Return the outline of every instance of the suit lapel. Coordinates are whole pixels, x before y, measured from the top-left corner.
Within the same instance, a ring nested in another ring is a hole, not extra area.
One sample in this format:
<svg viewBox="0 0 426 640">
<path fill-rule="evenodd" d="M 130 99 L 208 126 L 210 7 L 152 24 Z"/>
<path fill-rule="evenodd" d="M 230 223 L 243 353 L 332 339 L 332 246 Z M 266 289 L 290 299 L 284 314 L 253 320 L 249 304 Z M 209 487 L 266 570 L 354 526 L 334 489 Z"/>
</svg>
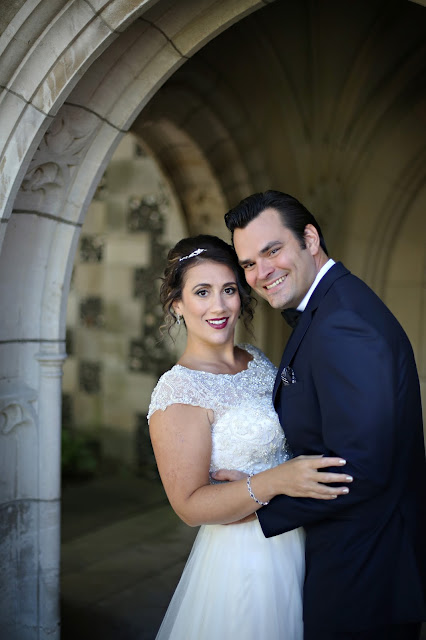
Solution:
<svg viewBox="0 0 426 640">
<path fill-rule="evenodd" d="M 291 334 L 283 353 L 282 359 L 279 367 L 275 382 L 273 393 L 273 401 L 274 401 L 279 388 L 282 382 L 281 377 L 281 373 L 285 366 L 289 366 L 296 352 L 312 321 L 315 312 L 324 296 L 337 279 L 350 273 L 341 262 L 338 262 L 330 268 L 320 281 L 316 287 L 310 298 L 306 308 L 301 315 L 298 324 Z"/>
<path fill-rule="evenodd" d="M 313 312 L 309 309 L 307 307 L 301 315 L 297 326 L 293 331 L 284 350 L 282 358 L 275 381 L 273 393 L 273 401 L 275 401 L 276 394 L 282 382 L 281 378 L 281 374 L 285 366 L 287 366 L 291 363 L 292 359 L 298 348 L 312 320 Z"/>
</svg>

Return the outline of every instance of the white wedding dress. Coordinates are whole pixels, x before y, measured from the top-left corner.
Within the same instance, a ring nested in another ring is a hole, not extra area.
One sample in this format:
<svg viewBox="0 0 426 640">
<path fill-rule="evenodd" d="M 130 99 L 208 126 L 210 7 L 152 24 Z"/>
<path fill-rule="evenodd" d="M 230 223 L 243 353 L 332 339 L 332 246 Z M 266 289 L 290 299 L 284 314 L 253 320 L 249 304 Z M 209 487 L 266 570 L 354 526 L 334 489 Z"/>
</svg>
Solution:
<svg viewBox="0 0 426 640">
<path fill-rule="evenodd" d="M 257 519 L 244 524 L 201 526 L 182 575 L 157 636 L 158 640 L 303 640 L 302 608 L 302 591 L 304 575 L 304 531 L 300 528 L 266 540 Z M 234 375 L 202 372 L 176 365 L 162 376 L 152 394 L 148 417 L 155 411 L 176 403 L 188 404 L 213 409 L 211 472 L 221 469 L 237 469 L 250 473 L 255 473 L 279 464 L 289 458 L 286 441 L 271 399 L 276 369 L 258 349 L 250 345 L 239 345 L 253 356 L 247 369 Z"/>
</svg>

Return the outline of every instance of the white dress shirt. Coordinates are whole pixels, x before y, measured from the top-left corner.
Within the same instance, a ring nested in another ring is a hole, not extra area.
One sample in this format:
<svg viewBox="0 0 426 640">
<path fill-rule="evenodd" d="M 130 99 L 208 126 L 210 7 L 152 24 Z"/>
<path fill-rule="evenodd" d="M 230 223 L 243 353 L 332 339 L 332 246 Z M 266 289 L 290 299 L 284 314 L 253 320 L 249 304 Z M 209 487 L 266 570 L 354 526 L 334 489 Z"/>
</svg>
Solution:
<svg viewBox="0 0 426 640">
<path fill-rule="evenodd" d="M 297 310 L 304 311 L 312 294 L 319 282 L 322 278 L 327 272 L 335 263 L 334 259 L 329 259 L 326 263 L 320 270 L 317 274 L 312 284 L 307 293 L 301 302 L 297 307 Z"/>
</svg>

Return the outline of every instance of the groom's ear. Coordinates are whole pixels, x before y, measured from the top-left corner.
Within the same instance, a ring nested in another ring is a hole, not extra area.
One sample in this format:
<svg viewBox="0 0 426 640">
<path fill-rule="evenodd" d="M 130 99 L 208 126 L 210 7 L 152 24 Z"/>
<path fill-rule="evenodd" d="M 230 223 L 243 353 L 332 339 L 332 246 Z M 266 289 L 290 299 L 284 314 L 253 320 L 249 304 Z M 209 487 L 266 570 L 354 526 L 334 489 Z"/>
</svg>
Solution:
<svg viewBox="0 0 426 640">
<path fill-rule="evenodd" d="M 320 240 L 318 232 L 315 227 L 311 224 L 307 224 L 304 231 L 304 238 L 306 247 L 310 252 L 313 256 L 317 254 L 320 248 Z"/>
</svg>

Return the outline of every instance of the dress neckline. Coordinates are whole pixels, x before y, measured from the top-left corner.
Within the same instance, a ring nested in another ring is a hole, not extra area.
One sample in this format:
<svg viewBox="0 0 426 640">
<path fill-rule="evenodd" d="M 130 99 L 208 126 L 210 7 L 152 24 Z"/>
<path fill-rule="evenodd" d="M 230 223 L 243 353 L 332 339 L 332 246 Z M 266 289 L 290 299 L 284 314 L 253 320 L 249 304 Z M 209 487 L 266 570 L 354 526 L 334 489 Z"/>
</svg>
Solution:
<svg viewBox="0 0 426 640">
<path fill-rule="evenodd" d="M 253 357 L 248 361 L 246 368 L 240 371 L 233 374 L 227 373 L 218 373 L 210 372 L 202 370 L 194 369 L 179 364 L 175 364 L 173 368 L 178 368 L 193 372 L 198 373 L 205 375 L 220 376 L 225 376 L 233 378 L 249 371 L 251 367 L 255 361 L 256 357 L 255 351 L 250 350 L 249 345 L 245 344 L 238 344 L 235 345 Z"/>
</svg>

